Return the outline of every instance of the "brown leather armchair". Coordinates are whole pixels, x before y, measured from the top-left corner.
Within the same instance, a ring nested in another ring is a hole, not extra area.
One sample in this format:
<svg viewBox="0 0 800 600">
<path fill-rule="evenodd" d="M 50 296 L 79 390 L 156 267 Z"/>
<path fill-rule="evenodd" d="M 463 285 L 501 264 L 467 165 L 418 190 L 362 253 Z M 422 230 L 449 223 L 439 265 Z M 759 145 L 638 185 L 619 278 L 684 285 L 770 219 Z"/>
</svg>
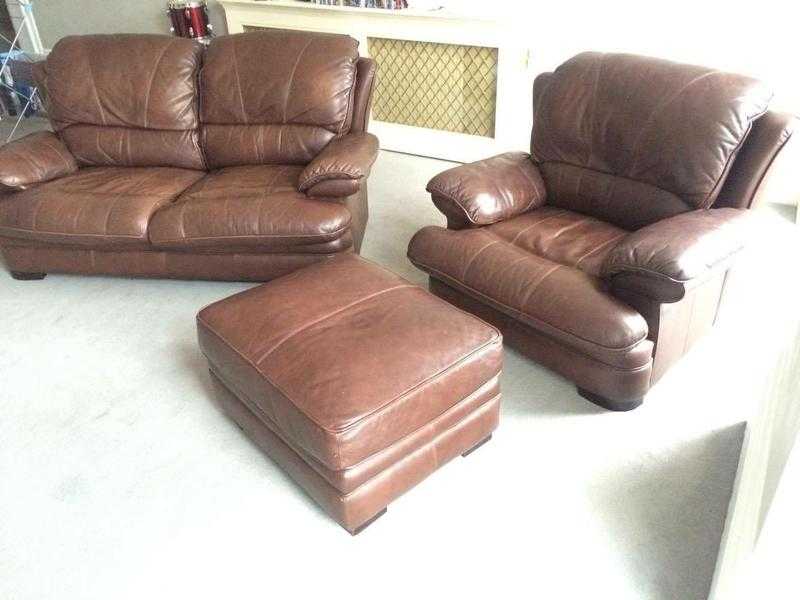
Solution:
<svg viewBox="0 0 800 600">
<path fill-rule="evenodd" d="M 534 119 L 531 154 L 511 153 L 451 169 L 433 178 L 428 187 L 435 204 L 447 218 L 448 228 L 428 227 L 417 233 L 409 245 L 409 260 L 430 275 L 431 290 L 499 327 L 507 341 L 527 355 L 577 383 L 581 395 L 610 410 L 629 410 L 639 405 L 651 385 L 714 323 L 727 269 L 745 242 L 749 208 L 759 196 L 762 182 L 791 137 L 794 117 L 768 111 L 771 94 L 762 83 L 747 77 L 632 55 L 584 53 L 536 79 L 534 86 Z"/>
<path fill-rule="evenodd" d="M 341 253 L 358 252 L 367 222 L 367 178 L 378 151 L 378 139 L 366 132 L 375 71 L 373 60 L 359 57 L 356 41 L 349 37 L 274 30 L 215 38 L 207 50 L 190 40 L 150 35 L 87 36 L 63 38 L 37 70 L 55 132 L 36 133 L 0 148 L 0 250 L 14 277 L 33 280 L 51 272 L 259 281 L 268 280 Z"/>
</svg>

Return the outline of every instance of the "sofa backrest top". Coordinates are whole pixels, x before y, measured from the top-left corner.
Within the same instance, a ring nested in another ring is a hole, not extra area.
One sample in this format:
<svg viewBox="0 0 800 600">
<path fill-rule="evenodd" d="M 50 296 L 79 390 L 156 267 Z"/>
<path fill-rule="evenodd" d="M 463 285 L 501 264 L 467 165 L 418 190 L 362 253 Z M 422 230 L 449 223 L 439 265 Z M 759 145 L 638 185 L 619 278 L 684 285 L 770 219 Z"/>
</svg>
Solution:
<svg viewBox="0 0 800 600">
<path fill-rule="evenodd" d="M 265 30 L 215 38 L 207 49 L 192 40 L 160 35 L 133 34 L 72 36 L 57 42 L 38 76 L 47 96 L 49 115 L 58 133 L 82 165 L 173 166 L 198 169 L 253 164 L 304 164 L 310 162 L 333 138 L 346 134 L 352 127 L 358 75 L 358 42 L 348 36 L 284 30 Z"/>
<path fill-rule="evenodd" d="M 357 76 L 358 42 L 349 36 L 285 30 L 267 30 L 215 38 L 207 49 L 201 76 L 201 121 L 204 127 L 204 143 L 209 163 L 214 166 L 268 162 L 304 163 L 310 160 L 334 137 L 346 134 L 350 129 L 353 117 L 353 106 Z M 240 148 L 238 155 L 230 151 L 234 145 Z"/>
<path fill-rule="evenodd" d="M 300 31 L 279 30 L 275 31 L 258 31 L 216 38 L 209 46 L 202 71 L 202 122 L 214 124 L 291 124 L 321 127 L 335 134 L 345 133 L 348 129 L 352 111 L 352 94 L 356 79 L 356 62 L 358 58 L 358 42 L 349 36 L 318 34 Z"/>
<path fill-rule="evenodd" d="M 71 36 L 60 40 L 49 55 L 43 70 L 49 116 L 56 130 L 82 165 L 156 166 L 172 166 L 201 169 L 204 165 L 198 141 L 199 124 L 197 79 L 202 59 L 202 47 L 191 40 L 158 35 L 120 34 L 106 35 Z"/>
<path fill-rule="evenodd" d="M 55 46 L 46 61 L 47 89 L 50 100 L 50 118 L 66 126 L 74 123 L 147 129 L 185 130 L 198 128 L 196 77 L 201 63 L 202 47 L 191 40 L 159 35 L 120 34 L 63 37 Z"/>
<path fill-rule="evenodd" d="M 633 228 L 685 210 L 710 207 L 719 193 L 726 176 L 755 119 L 767 110 L 772 94 L 763 83 L 751 77 L 636 55 L 586 52 L 567 61 L 546 77 L 537 91 L 531 154 L 542 165 L 548 189 L 558 203 Z M 596 196 L 594 205 L 588 195 Z"/>
</svg>

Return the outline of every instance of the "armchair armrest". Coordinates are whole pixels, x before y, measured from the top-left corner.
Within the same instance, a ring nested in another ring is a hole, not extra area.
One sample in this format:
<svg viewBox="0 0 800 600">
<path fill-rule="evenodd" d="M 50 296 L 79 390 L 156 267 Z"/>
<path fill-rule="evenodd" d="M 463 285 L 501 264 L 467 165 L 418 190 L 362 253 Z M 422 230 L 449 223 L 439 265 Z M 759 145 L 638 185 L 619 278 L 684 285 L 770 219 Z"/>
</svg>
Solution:
<svg viewBox="0 0 800 600">
<path fill-rule="evenodd" d="M 0 189 L 7 193 L 25 189 L 30 186 L 68 175 L 78 170 L 78 163 L 63 143 L 53 132 L 37 132 L 0 147 Z"/>
<path fill-rule="evenodd" d="M 377 157 L 379 146 L 378 140 L 374 135 L 367 133 L 347 134 L 330 142 L 305 168 L 299 177 L 298 190 L 310 196 L 344 197 L 357 193 L 360 189 L 363 181 L 369 174 L 371 168 Z"/>
<path fill-rule="evenodd" d="M 544 204 L 546 197 L 545 186 L 541 174 L 528 153 L 511 152 L 476 162 L 459 166 L 443 172 L 432 179 L 427 187 L 437 208 L 447 217 L 449 227 L 453 229 L 491 224 L 517 215 Z"/>
<path fill-rule="evenodd" d="M 728 266 L 732 257 L 744 247 L 747 239 L 750 217 L 745 210 L 728 208 L 698 210 L 671 217 L 642 228 L 628 235 L 609 254 L 603 267 L 603 275 L 612 281 L 612 289 L 621 288 L 638 292 L 663 303 L 677 302 L 683 298 L 687 291 L 705 280 L 720 269 Z"/>
</svg>

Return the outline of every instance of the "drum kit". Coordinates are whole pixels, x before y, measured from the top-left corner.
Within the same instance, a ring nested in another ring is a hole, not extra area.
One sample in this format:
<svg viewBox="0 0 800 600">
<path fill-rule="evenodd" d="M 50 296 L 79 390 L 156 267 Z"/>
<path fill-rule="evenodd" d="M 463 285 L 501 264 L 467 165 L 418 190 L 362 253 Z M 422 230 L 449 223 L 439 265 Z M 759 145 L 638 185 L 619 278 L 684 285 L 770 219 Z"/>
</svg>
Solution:
<svg viewBox="0 0 800 600">
<path fill-rule="evenodd" d="M 207 0 L 169 0 L 168 5 L 168 12 L 171 22 L 171 32 L 180 37 L 191 38 L 208 45 L 213 35 L 208 13 Z"/>
</svg>

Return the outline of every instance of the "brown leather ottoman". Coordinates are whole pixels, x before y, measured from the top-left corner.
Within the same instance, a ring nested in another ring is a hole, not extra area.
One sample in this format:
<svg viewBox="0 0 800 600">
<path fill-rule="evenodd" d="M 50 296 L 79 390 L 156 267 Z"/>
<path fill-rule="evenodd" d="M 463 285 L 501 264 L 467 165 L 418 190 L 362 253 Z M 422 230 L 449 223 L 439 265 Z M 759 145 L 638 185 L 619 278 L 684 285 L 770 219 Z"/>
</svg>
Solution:
<svg viewBox="0 0 800 600">
<path fill-rule="evenodd" d="M 486 441 L 498 424 L 503 340 L 497 330 L 375 264 L 352 255 L 335 258 L 225 299 L 202 310 L 198 316 L 199 341 L 221 393 L 223 407 L 242 429 L 343 527 L 354 534 L 383 513 L 389 503 L 451 459 Z"/>
</svg>

